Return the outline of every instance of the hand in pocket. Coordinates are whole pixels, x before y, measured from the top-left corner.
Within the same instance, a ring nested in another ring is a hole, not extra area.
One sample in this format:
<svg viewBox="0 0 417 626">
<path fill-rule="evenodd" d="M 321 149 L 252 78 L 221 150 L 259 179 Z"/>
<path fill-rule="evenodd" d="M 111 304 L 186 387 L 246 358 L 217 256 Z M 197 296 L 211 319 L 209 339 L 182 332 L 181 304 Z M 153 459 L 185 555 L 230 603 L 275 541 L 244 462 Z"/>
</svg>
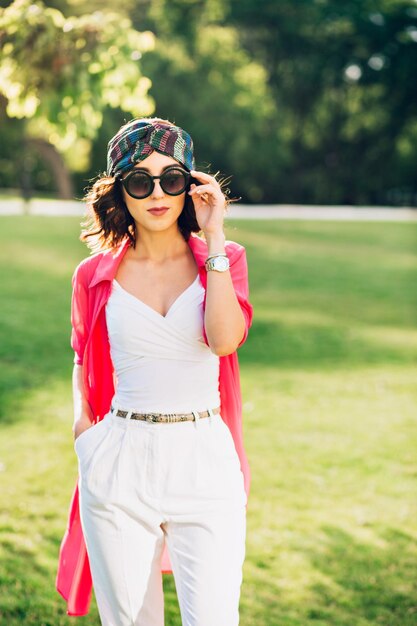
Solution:
<svg viewBox="0 0 417 626">
<path fill-rule="evenodd" d="M 80 418 L 74 422 L 73 430 L 74 438 L 74 442 L 76 441 L 81 434 L 90 428 L 94 426 L 94 425 L 90 420 L 89 418 Z"/>
</svg>

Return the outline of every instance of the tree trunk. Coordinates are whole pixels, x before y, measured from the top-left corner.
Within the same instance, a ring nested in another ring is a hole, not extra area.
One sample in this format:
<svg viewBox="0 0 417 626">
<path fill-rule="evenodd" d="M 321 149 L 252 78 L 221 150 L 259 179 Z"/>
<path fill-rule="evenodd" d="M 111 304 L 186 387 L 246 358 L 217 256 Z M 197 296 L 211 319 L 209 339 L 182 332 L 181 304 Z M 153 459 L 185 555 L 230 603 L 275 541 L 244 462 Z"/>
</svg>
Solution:
<svg viewBox="0 0 417 626">
<path fill-rule="evenodd" d="M 59 198 L 64 199 L 73 199 L 74 191 L 72 181 L 67 167 L 61 155 L 52 144 L 41 138 L 27 138 L 28 145 L 35 149 L 39 155 L 49 167 L 53 173 L 56 182 Z"/>
</svg>

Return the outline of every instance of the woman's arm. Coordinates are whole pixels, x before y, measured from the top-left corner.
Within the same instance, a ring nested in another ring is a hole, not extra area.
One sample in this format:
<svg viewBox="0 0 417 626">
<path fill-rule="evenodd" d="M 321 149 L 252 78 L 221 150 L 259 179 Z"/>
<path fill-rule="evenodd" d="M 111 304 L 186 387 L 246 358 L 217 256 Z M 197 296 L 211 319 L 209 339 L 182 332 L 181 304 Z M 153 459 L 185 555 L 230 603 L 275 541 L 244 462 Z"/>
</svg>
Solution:
<svg viewBox="0 0 417 626">
<path fill-rule="evenodd" d="M 75 364 L 73 368 L 72 382 L 73 392 L 74 417 L 73 430 L 74 439 L 76 439 L 83 431 L 92 426 L 93 415 L 85 394 L 83 379 L 83 365 L 79 365 Z"/>
<path fill-rule="evenodd" d="M 207 276 L 206 301 L 204 322 L 208 342 L 211 349 L 216 355 L 223 356 L 233 353 L 240 344 L 245 332 L 246 322 L 237 298 L 229 268 L 226 272 L 208 271 Z M 208 248 L 208 255 L 218 253 L 225 253 L 225 234 L 221 233 L 211 237 L 206 237 Z"/>
<path fill-rule="evenodd" d="M 74 363 L 72 379 L 74 415 L 74 420 L 72 429 L 75 440 L 84 430 L 92 426 L 93 417 L 92 412 L 86 397 L 83 379 L 83 364 L 84 352 L 88 335 L 88 328 L 86 323 L 88 307 L 88 291 L 86 287 L 86 282 L 85 269 L 82 262 L 75 270 L 72 277 L 71 322 L 72 326 L 71 337 L 71 345 L 74 351 Z"/>
<path fill-rule="evenodd" d="M 207 278 L 203 336 L 213 352 L 219 356 L 226 356 L 234 352 L 246 339 L 247 333 L 252 321 L 252 306 L 248 300 L 248 282 L 246 258 L 244 247 L 240 245 L 240 250 L 230 259 L 230 269 L 225 272 L 207 271 Z M 208 248 L 208 255 L 218 253 L 225 253 L 225 235 L 223 231 L 226 199 L 219 182 L 212 176 L 204 172 L 191 170 L 191 175 L 199 181 L 199 185 L 191 184 L 188 193 L 192 198 L 198 224 L 204 235 Z"/>
</svg>

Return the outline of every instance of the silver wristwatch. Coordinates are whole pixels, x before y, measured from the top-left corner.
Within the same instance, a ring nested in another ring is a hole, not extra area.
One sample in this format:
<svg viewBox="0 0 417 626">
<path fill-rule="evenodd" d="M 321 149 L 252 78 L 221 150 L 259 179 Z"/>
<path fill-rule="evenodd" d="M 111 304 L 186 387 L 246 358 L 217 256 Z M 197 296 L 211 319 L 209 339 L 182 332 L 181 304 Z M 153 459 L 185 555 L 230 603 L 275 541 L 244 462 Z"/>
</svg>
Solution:
<svg viewBox="0 0 417 626">
<path fill-rule="evenodd" d="M 230 265 L 229 263 L 229 259 L 226 254 L 218 254 L 214 255 L 210 255 L 205 261 L 205 267 L 207 271 L 212 271 L 212 270 L 220 272 L 224 272 L 228 270 Z"/>
</svg>

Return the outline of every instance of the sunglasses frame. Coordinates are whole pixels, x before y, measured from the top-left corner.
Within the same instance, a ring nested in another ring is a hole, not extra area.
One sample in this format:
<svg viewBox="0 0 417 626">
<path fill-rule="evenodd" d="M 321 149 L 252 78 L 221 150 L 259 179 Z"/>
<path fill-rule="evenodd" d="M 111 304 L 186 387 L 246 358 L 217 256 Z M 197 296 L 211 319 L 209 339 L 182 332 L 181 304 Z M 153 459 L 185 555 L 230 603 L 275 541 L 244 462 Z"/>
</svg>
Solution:
<svg viewBox="0 0 417 626">
<path fill-rule="evenodd" d="M 133 168 L 125 178 L 119 177 L 118 179 L 128 194 L 135 199 L 143 199 L 150 196 L 154 190 L 156 178 L 161 180 L 160 184 L 162 189 L 167 195 L 174 196 L 181 195 L 186 190 L 191 178 L 191 174 L 179 166 L 174 165 L 165 170 L 161 175 L 153 176 L 143 170 Z M 170 193 L 164 189 L 162 180 L 166 174 L 170 173 L 174 170 L 180 171 L 183 174 L 185 179 L 184 188 L 180 191 L 176 193 Z M 143 196 L 138 196 L 131 193 L 128 188 L 129 180 L 138 173 L 147 176 L 150 180 L 151 185 L 150 188 L 149 193 Z"/>
</svg>

